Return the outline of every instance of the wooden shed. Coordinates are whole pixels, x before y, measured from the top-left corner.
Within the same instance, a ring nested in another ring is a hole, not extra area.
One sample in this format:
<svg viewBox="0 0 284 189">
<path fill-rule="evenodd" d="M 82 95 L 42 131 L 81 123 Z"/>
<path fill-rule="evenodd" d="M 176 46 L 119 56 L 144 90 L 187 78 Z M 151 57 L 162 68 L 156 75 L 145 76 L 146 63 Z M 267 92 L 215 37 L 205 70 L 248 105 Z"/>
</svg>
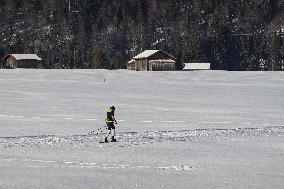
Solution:
<svg viewBox="0 0 284 189">
<path fill-rule="evenodd" d="M 162 51 L 158 50 L 145 50 L 145 51 L 141 53 L 134 57 L 133 58 L 132 60 L 128 62 L 128 67 L 127 65 L 128 70 L 145 71 L 174 71 L 175 69 L 176 58 Z"/>
<path fill-rule="evenodd" d="M 39 68 L 39 61 L 43 60 L 35 54 L 7 54 L 2 60 L 6 61 L 6 68 Z"/>
</svg>

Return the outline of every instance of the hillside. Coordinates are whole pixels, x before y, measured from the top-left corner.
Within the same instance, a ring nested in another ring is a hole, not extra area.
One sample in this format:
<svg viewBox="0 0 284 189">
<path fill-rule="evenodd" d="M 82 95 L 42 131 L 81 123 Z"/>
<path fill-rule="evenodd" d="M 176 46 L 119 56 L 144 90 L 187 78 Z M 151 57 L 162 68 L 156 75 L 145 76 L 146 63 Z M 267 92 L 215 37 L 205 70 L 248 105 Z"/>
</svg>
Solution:
<svg viewBox="0 0 284 189">
<path fill-rule="evenodd" d="M 126 67 L 126 63 L 134 55 L 146 49 L 161 49 L 177 57 L 177 68 L 181 69 L 181 62 L 211 62 L 214 69 L 243 70 L 284 70 L 284 4 L 282 0 L 261 0 L 257 1 L 225 0 L 216 1 L 212 0 L 178 0 L 174 1 L 156 0 L 52 0 L 45 1 L 37 0 L 2 0 L 0 4 L 0 53 L 1 57 L 8 53 L 36 53 L 44 59 L 43 64 L 45 68 L 108 68 L 113 69 Z"/>
</svg>

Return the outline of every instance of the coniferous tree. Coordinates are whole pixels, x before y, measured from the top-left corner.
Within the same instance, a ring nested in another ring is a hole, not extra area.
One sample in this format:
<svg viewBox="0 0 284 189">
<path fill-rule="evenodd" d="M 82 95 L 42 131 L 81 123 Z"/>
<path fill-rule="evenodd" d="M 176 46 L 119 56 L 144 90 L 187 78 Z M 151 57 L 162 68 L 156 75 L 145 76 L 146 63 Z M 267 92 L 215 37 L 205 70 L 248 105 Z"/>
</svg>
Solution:
<svg viewBox="0 0 284 189">
<path fill-rule="evenodd" d="M 3 49 L 4 53 L 36 53 L 43 58 L 43 65 L 47 68 L 85 68 L 89 64 L 93 63 L 93 54 L 98 48 L 111 62 L 111 68 L 125 68 L 128 60 L 145 49 L 161 49 L 177 57 L 183 62 L 211 62 L 213 69 L 244 70 L 283 70 L 283 38 L 280 34 L 283 30 L 283 7 L 279 6 L 279 0 L 272 0 L 247 1 L 239 0 L 193 0 L 189 1 L 185 0 L 170 1 L 156 0 L 112 0 L 50 0 L 46 1 L 36 0 L 31 1 L 23 0 L 0 1 L 0 49 Z"/>
<path fill-rule="evenodd" d="M 268 47 L 269 45 L 269 60 L 270 64 L 268 68 L 272 71 L 277 71 L 282 70 L 283 60 L 283 58 L 281 61 L 281 56 L 283 52 L 281 52 L 282 48 L 281 49 L 281 44 L 282 42 L 281 37 L 275 34 L 271 36 L 269 42 L 270 40 Z"/>
<path fill-rule="evenodd" d="M 94 54 L 93 52 L 93 57 L 92 62 L 90 66 L 91 69 L 111 69 L 111 65 L 109 61 L 104 52 L 99 50 L 95 50 Z"/>
</svg>

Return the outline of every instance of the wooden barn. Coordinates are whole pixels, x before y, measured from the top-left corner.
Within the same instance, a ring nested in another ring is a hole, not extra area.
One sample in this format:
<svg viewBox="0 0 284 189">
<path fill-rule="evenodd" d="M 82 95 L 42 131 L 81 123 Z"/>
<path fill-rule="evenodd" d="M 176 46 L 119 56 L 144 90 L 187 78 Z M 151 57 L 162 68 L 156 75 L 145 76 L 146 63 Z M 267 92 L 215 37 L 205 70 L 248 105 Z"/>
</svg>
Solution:
<svg viewBox="0 0 284 189">
<path fill-rule="evenodd" d="M 136 56 L 130 61 L 128 63 L 128 67 L 127 65 L 128 70 L 145 71 L 174 71 L 175 69 L 176 58 L 162 51 L 158 50 L 145 50 L 145 51 L 141 53 Z"/>
<path fill-rule="evenodd" d="M 18 68 L 39 68 L 39 61 L 43 60 L 35 54 L 9 54 L 2 59 L 2 60 L 6 62 L 6 68 L 13 68 L 11 69 Z"/>
</svg>

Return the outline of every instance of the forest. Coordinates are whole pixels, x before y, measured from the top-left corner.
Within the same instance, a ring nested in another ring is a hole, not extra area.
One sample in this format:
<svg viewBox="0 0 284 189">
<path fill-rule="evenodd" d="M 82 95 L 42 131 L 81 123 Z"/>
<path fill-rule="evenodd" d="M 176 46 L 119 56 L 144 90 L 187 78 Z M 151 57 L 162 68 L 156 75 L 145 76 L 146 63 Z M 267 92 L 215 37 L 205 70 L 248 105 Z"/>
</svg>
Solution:
<svg viewBox="0 0 284 189">
<path fill-rule="evenodd" d="M 176 57 L 177 61 L 176 66 L 178 70 L 182 69 L 183 63 L 198 62 L 210 62 L 213 70 L 252 71 L 275 71 L 284 70 L 284 0 L 254 0 L 250 1 L 238 0 L 111 0 L 0 0 L 0 57 L 10 54 L 35 53 L 43 59 L 42 64 L 44 68 L 51 69 L 125 69 L 129 60 L 134 56 L 146 49 L 157 49 L 162 50 Z"/>
</svg>

